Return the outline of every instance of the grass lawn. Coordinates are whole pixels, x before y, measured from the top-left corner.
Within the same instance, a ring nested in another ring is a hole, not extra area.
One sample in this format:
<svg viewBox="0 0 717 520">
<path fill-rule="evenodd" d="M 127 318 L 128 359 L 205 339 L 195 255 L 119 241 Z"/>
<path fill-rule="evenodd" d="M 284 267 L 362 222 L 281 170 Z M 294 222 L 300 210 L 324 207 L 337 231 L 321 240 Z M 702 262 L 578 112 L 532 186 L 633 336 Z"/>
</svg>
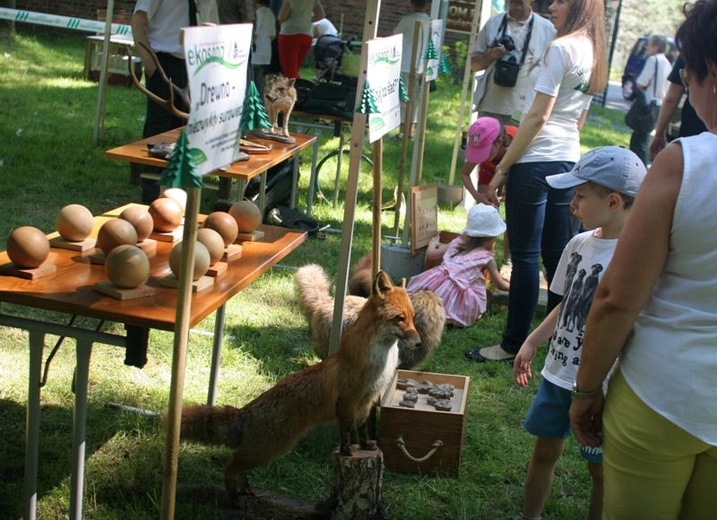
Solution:
<svg viewBox="0 0 717 520">
<path fill-rule="evenodd" d="M 96 214 L 141 198 L 139 187 L 129 183 L 129 166 L 103 157 L 106 149 L 140 138 L 146 100 L 135 90 L 112 85 L 108 90 L 104 137 L 99 146 L 92 143 L 97 84 L 82 80 L 84 42 L 81 34 L 58 38 L 22 35 L 0 43 L 0 237 L 7 237 L 16 226 L 30 224 L 50 233 L 60 208 L 71 203 L 83 204 Z M 499 341 L 506 312 L 490 313 L 469 329 L 447 329 L 438 352 L 420 368 L 425 371 L 465 375 L 471 377 L 462 462 L 458 479 L 385 472 L 382 492 L 389 516 L 395 519 L 511 519 L 520 517 L 522 488 L 533 439 L 521 429 L 522 418 L 535 392 L 536 380 L 524 390 L 512 383 L 510 365 L 469 363 L 462 357 L 465 349 Z M 152 331 L 148 365 L 141 370 L 123 365 L 124 351 L 99 344 L 93 350 L 90 374 L 84 515 L 93 519 L 152 519 L 159 515 L 165 435 L 155 419 L 107 405 L 112 402 L 160 412 L 167 408 L 173 335 Z M 335 277 L 341 236 L 329 233 L 324 240 L 312 239 L 228 303 L 226 332 L 218 394 L 220 404 L 242 405 L 290 373 L 317 361 L 309 344 L 308 328 L 297 310 L 292 279 L 293 268 L 316 261 Z M 68 339 L 54 358 L 42 396 L 38 510 L 39 519 L 67 517 L 73 398 L 74 345 Z M 3 327 L 0 348 L 0 506 L 4 518 L 19 518 L 23 511 L 24 441 L 28 354 L 27 333 Z M 252 473 L 252 486 L 302 500 L 319 501 L 328 495 L 333 479 L 329 456 L 335 444 L 333 428 L 321 428 L 307 437 L 289 455 Z M 221 505 L 195 501 L 181 493 L 183 483 L 223 485 L 223 467 L 231 452 L 227 449 L 186 444 L 180 451 L 176 517 L 184 519 L 225 518 Z M 447 179 L 460 97 L 459 87 L 439 80 L 437 91 L 431 93 L 422 182 Z M 544 517 L 565 520 L 585 517 L 591 483 L 572 439 L 558 467 Z M 209 318 L 190 334 L 184 401 L 202 402 L 206 396 L 213 324 Z M 584 149 L 607 144 L 627 144 L 629 136 L 620 113 L 595 106 L 581 135 Z M 371 237 L 370 176 L 361 176 L 352 256 L 355 261 L 369 250 Z M 401 159 L 400 141 L 387 137 L 384 155 L 384 201 L 393 193 Z M 317 201 L 313 215 L 340 230 L 344 207 Z M 69 316 L 3 304 L 1 312 L 65 323 Z M 458 232 L 465 222 L 464 209 L 440 209 L 439 228 Z M 302 154 L 299 200 L 305 202 L 311 156 Z M 322 139 L 321 157 L 336 147 L 336 139 Z M 205 191 L 201 211 L 209 211 L 216 195 Z M 393 219 L 385 215 L 383 234 L 392 235 Z M 122 333 L 120 324 L 105 324 L 105 331 Z M 79 319 L 80 326 L 95 327 L 94 320 Z M 58 338 L 48 337 L 49 348 Z"/>
</svg>

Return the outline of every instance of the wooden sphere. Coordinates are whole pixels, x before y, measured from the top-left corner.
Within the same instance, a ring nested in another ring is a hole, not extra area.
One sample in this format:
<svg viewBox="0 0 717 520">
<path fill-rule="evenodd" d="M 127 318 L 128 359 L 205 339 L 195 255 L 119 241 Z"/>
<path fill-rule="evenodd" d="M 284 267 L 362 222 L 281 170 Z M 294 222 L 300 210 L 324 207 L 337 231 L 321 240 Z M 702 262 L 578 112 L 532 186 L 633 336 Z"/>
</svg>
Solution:
<svg viewBox="0 0 717 520">
<path fill-rule="evenodd" d="M 149 213 L 146 208 L 139 206 L 131 206 L 122 211 L 119 217 L 133 225 L 137 234 L 137 241 L 141 242 L 149 237 L 154 227 L 154 222 L 152 217 Z"/>
<path fill-rule="evenodd" d="M 47 259 L 50 249 L 49 241 L 44 233 L 38 228 L 31 226 L 21 226 L 12 231 L 7 241 L 6 247 L 7 253 L 11 261 L 18 267 L 22 269 L 33 269 L 38 267 Z"/>
<path fill-rule="evenodd" d="M 210 258 L 210 265 L 213 265 L 222 258 L 225 248 L 223 239 L 219 233 L 216 230 L 208 228 L 203 228 L 198 230 L 196 240 L 204 245 L 208 250 Z"/>
<path fill-rule="evenodd" d="M 181 223 L 184 212 L 179 204 L 173 199 L 164 197 L 153 200 L 148 210 L 153 220 L 154 229 L 160 232 L 170 232 L 175 230 Z"/>
<path fill-rule="evenodd" d="M 94 224 L 92 213 L 85 207 L 79 204 L 71 204 L 63 207 L 58 214 L 56 221 L 56 228 L 62 238 L 71 242 L 80 242 L 89 237 L 92 232 Z"/>
<path fill-rule="evenodd" d="M 105 263 L 105 268 L 109 279 L 115 286 L 125 289 L 133 289 L 145 283 L 149 277 L 150 271 L 150 262 L 145 252 L 140 248 L 134 245 L 125 244 L 115 247 L 107 256 Z"/>
<path fill-rule="evenodd" d="M 261 223 L 261 212 L 255 204 L 249 201 L 240 201 L 233 204 L 228 213 L 236 220 L 239 232 L 242 233 L 254 232 Z"/>
<path fill-rule="evenodd" d="M 186 207 L 187 195 L 186 191 L 181 188 L 167 188 L 161 193 L 160 197 L 170 198 L 179 204 L 183 212 L 186 211 Z"/>
<path fill-rule="evenodd" d="M 213 229 L 219 233 L 224 242 L 224 246 L 227 247 L 235 242 L 238 234 L 238 227 L 235 219 L 229 213 L 221 211 L 216 211 L 209 214 L 206 218 L 203 224 L 203 227 Z"/>
<path fill-rule="evenodd" d="M 194 269 L 192 279 L 195 281 L 202 277 L 208 270 L 210 263 L 210 255 L 205 245 L 198 241 L 195 243 L 194 256 Z M 181 273 L 182 242 L 178 242 L 171 250 L 169 258 L 169 265 L 171 270 L 176 277 L 179 278 Z"/>
<path fill-rule="evenodd" d="M 133 225 L 124 219 L 114 218 L 104 223 L 99 229 L 97 237 L 97 245 L 106 256 L 116 247 L 120 245 L 135 245 L 137 242 L 137 233 Z"/>
</svg>

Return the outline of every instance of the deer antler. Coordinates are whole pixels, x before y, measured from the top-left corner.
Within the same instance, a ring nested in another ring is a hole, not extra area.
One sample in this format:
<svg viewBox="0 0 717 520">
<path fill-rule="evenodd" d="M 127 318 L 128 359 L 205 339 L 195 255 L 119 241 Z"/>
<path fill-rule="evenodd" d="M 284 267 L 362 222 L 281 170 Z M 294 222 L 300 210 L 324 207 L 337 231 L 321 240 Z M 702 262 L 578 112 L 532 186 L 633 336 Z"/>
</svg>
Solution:
<svg viewBox="0 0 717 520">
<path fill-rule="evenodd" d="M 166 100 L 151 92 L 143 86 L 137 77 L 134 70 L 131 50 L 129 50 L 130 75 L 136 88 L 151 100 L 163 107 L 176 117 L 187 120 L 189 119 L 189 113 L 179 110 L 174 103 L 174 99 L 175 90 L 186 106 L 191 106 L 189 98 L 183 90 L 178 88 L 166 74 L 155 53 L 148 46 L 141 42 L 137 42 L 141 47 L 147 51 L 162 78 L 169 86 L 169 99 Z"/>
</svg>

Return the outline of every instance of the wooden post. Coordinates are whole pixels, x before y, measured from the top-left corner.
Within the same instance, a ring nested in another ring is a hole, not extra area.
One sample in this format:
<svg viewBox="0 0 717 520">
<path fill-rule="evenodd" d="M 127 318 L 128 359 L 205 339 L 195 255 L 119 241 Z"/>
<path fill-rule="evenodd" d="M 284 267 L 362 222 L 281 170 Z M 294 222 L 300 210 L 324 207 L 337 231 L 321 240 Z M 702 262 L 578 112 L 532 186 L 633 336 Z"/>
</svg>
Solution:
<svg viewBox="0 0 717 520">
<path fill-rule="evenodd" d="M 334 311 L 329 352 L 332 353 L 338 350 L 343 326 L 342 320 L 345 298 L 348 282 L 350 255 L 352 246 L 358 186 L 359 166 L 367 118 L 365 114 L 354 112 L 350 149 L 350 163 L 345 200 L 344 216 L 341 235 L 342 239 L 339 257 L 335 294 Z M 380 0 L 367 0 L 363 37 L 361 41 L 366 42 L 376 37 L 379 17 Z M 361 68 L 357 83 L 356 107 L 360 102 L 366 74 L 366 44 L 362 49 Z"/>
<path fill-rule="evenodd" d="M 382 163 L 383 143 L 382 138 L 376 141 L 373 146 L 373 199 L 372 226 L 373 230 L 372 239 L 372 256 L 373 262 L 372 277 L 375 277 L 380 267 L 381 234 L 382 198 Z M 396 196 L 400 199 L 400 193 Z"/>
<path fill-rule="evenodd" d="M 194 268 L 194 258 L 196 241 L 198 214 L 201 197 L 201 188 L 185 188 L 188 196 L 186 206 L 181 257 L 181 271 L 179 279 L 177 308 L 174 333 L 174 342 L 172 364 L 172 373 L 167 420 L 167 436 L 165 444 L 165 453 L 161 510 L 161 519 L 166 520 L 174 518 L 175 498 L 178 469 L 178 460 L 183 392 L 186 364 L 186 358 L 191 311 L 192 291 L 192 275 Z"/>
</svg>

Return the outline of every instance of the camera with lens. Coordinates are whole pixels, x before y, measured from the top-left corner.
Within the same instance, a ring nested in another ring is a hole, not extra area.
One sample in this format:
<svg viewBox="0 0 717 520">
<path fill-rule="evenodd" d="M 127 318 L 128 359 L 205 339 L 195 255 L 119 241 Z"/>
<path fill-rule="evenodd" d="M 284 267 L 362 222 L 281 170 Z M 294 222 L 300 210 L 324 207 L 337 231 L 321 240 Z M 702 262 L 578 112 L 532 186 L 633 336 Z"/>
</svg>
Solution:
<svg viewBox="0 0 717 520">
<path fill-rule="evenodd" d="M 515 43 L 513 39 L 510 35 L 506 35 L 504 34 L 494 40 L 493 47 L 503 46 L 507 52 L 513 52 L 516 48 Z"/>
</svg>

